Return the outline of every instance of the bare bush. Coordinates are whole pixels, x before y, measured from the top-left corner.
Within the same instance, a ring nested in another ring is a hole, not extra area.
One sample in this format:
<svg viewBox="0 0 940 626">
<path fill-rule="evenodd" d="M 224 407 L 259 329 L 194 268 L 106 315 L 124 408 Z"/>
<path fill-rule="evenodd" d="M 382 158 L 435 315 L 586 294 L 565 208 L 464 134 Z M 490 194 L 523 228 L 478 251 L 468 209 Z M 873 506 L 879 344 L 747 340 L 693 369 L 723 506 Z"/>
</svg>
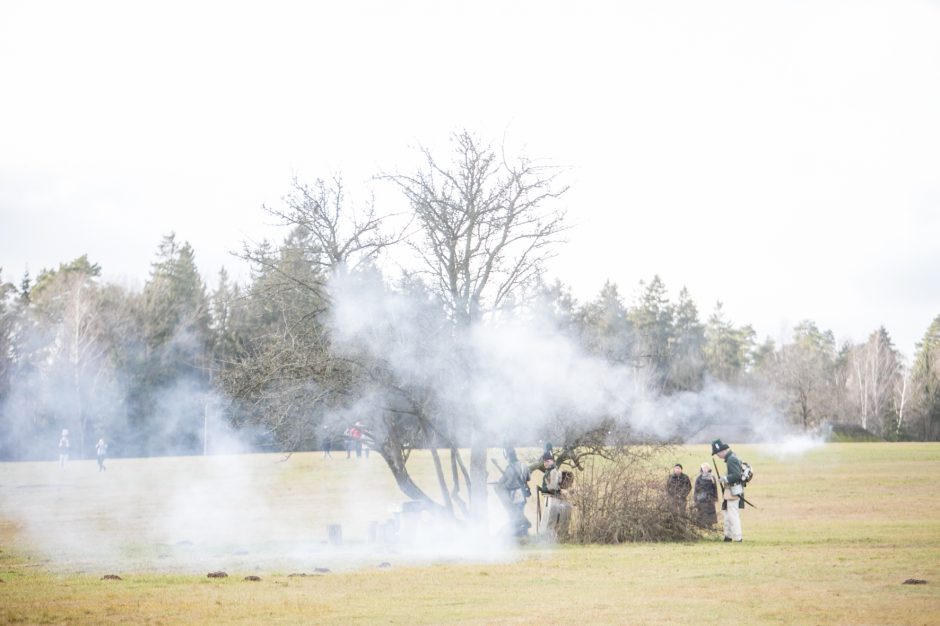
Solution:
<svg viewBox="0 0 940 626">
<path fill-rule="evenodd" d="M 568 498 L 574 508 L 569 540 L 573 543 L 597 543 L 608 544 L 636 542 L 691 541 L 701 538 L 703 530 L 696 527 L 685 511 L 677 512 L 666 500 L 664 487 L 665 480 L 652 458 L 653 449 L 641 449 L 634 447 L 614 450 L 605 458 L 593 455 L 585 461 Z"/>
</svg>

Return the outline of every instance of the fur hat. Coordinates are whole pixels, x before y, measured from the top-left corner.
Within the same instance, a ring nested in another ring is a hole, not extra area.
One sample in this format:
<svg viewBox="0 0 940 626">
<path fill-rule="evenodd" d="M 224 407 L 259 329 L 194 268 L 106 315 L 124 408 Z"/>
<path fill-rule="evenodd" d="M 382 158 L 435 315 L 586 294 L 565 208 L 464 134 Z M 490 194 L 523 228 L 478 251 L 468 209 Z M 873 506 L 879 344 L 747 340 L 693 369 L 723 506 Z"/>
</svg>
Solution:
<svg viewBox="0 0 940 626">
<path fill-rule="evenodd" d="M 716 439 L 711 443 L 712 451 L 712 456 L 722 451 L 726 450 L 730 448 L 730 446 L 724 443 L 720 439 Z"/>
</svg>

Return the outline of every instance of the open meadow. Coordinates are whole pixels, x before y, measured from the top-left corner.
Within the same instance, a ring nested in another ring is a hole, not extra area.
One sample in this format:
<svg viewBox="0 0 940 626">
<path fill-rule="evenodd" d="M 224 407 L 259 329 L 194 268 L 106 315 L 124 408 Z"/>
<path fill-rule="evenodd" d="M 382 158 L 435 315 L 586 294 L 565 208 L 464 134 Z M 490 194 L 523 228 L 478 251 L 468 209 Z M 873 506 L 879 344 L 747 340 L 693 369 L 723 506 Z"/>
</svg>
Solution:
<svg viewBox="0 0 940 626">
<path fill-rule="evenodd" d="M 743 511 L 744 543 L 726 544 L 717 535 L 696 543 L 595 546 L 493 545 L 457 532 L 418 528 L 413 548 L 375 539 L 376 530 L 404 500 L 380 457 L 346 459 L 344 454 L 256 455 L 108 460 L 108 472 L 98 473 L 94 462 L 0 463 L 0 623 L 173 623 L 612 624 L 940 624 L 940 444 L 843 444 L 816 445 L 798 455 L 768 444 L 733 446 L 740 457 L 755 466 L 755 478 L 746 496 L 758 507 Z M 662 462 L 664 482 L 672 462 L 681 461 L 692 478 L 700 462 L 710 462 L 708 444 L 679 447 Z M 421 484 L 434 494 L 430 456 L 414 454 Z M 343 545 L 327 543 L 328 524 L 342 524 Z M 227 578 L 208 578 L 207 573 L 224 570 Z M 908 579 L 927 580 L 926 584 L 902 584 Z M 527 514 L 534 520 L 534 497 Z"/>
</svg>

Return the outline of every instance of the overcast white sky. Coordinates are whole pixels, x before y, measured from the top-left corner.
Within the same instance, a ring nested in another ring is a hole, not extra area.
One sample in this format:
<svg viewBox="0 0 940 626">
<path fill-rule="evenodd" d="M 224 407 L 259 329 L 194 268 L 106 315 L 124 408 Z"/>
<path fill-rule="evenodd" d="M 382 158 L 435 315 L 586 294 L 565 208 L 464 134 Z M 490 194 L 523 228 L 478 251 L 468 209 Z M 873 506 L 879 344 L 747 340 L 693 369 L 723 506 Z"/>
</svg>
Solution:
<svg viewBox="0 0 940 626">
<path fill-rule="evenodd" d="M 571 192 L 564 199 L 574 228 L 551 269 L 583 300 L 594 296 L 607 278 L 618 283 L 629 301 L 639 280 L 661 275 L 673 296 L 685 284 L 706 318 L 720 299 L 729 318 L 779 340 L 796 322 L 809 317 L 841 339 L 861 340 L 883 323 L 908 357 L 940 307 L 940 5 L 937 1 L 833 2 L 361 2 L 0 2 L 0 268 L 8 281 L 87 253 L 109 279 L 143 283 L 161 237 L 171 231 L 192 244 L 210 287 L 220 266 L 244 276 L 241 262 L 228 255 L 244 241 L 273 235 L 260 205 L 279 203 L 294 174 L 309 181 L 341 171 L 351 188 L 380 170 L 410 169 L 414 145 L 443 146 L 450 132 L 465 128 L 570 169 Z"/>
</svg>

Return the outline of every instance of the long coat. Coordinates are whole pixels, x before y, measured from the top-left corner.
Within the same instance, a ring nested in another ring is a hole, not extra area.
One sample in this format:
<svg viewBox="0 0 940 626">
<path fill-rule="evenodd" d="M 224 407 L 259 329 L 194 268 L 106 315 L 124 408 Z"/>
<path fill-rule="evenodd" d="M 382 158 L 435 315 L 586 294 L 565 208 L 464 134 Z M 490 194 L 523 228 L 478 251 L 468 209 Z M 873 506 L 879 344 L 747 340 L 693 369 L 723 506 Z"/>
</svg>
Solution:
<svg viewBox="0 0 940 626">
<path fill-rule="evenodd" d="M 696 523 L 701 526 L 706 527 L 716 524 L 717 522 L 716 504 L 718 500 L 718 488 L 716 479 L 712 474 L 700 473 L 697 478 L 695 483 L 693 501 L 694 499 L 694 518 Z"/>
</svg>

